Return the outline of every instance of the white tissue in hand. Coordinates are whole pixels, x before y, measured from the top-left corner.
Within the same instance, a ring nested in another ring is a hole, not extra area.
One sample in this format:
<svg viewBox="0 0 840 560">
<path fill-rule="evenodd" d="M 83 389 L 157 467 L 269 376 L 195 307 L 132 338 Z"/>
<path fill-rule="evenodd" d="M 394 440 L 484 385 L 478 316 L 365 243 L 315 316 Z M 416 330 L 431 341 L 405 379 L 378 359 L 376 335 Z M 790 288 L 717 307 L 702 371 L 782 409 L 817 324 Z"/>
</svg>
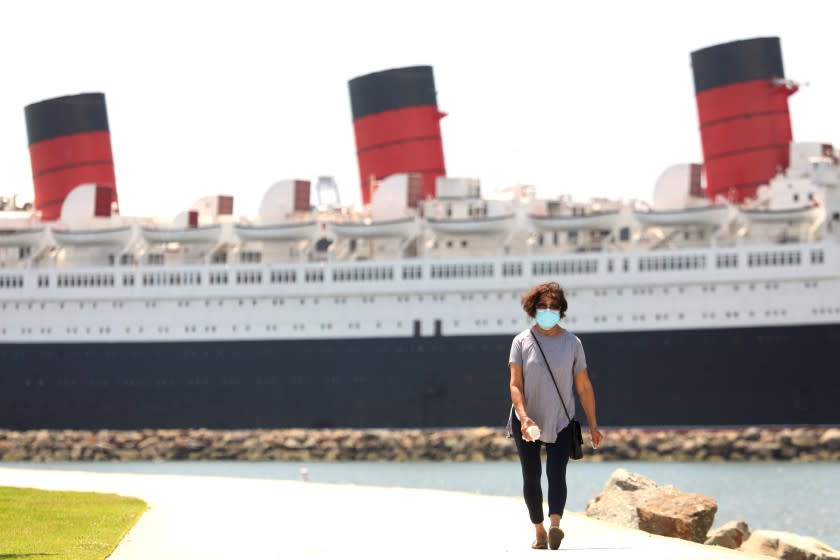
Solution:
<svg viewBox="0 0 840 560">
<path fill-rule="evenodd" d="M 540 429 L 537 425 L 533 425 L 528 427 L 526 431 L 531 441 L 537 441 L 541 435 Z"/>
</svg>

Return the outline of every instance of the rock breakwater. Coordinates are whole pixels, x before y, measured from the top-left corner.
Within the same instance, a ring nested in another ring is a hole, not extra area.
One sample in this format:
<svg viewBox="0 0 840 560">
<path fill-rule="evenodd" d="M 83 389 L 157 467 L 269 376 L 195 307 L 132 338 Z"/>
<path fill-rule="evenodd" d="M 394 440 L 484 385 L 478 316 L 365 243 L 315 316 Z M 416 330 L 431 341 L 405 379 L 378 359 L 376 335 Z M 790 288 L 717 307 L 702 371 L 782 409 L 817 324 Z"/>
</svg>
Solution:
<svg viewBox="0 0 840 560">
<path fill-rule="evenodd" d="M 746 522 L 739 520 L 731 521 L 716 529 L 711 530 L 717 510 L 717 502 L 713 498 L 700 494 L 682 491 L 671 485 L 661 486 L 645 476 L 619 468 L 614 471 L 601 492 L 587 503 L 584 515 L 622 526 L 641 530 L 654 534 L 734 549 L 756 554 L 791 560 L 840 560 L 840 552 L 812 537 L 806 537 L 787 532 L 762 530 L 751 532 Z"/>
<path fill-rule="evenodd" d="M 23 431 L 0 430 L 0 461 L 127 461 L 150 460 L 351 461 L 496 461 L 516 459 L 515 445 L 499 429 L 480 427 L 464 429 L 432 430 L 339 429 L 217 430 L 154 430 L 120 431 L 49 430 Z M 840 461 L 840 428 L 820 428 L 798 427 L 777 429 L 746 428 L 740 429 L 649 430 L 639 429 L 605 429 L 606 438 L 601 448 L 595 451 L 586 444 L 584 461 L 631 460 L 672 461 Z"/>
</svg>

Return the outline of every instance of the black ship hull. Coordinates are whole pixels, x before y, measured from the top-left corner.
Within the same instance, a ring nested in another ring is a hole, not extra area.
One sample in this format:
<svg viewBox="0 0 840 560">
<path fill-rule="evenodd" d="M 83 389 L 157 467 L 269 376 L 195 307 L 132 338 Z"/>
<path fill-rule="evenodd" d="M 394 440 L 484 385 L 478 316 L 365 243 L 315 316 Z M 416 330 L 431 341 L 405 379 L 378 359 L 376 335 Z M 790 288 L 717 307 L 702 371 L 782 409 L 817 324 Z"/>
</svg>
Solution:
<svg viewBox="0 0 840 560">
<path fill-rule="evenodd" d="M 481 336 L 322 340 L 135 343 L 0 344 L 0 429 L 73 429 L 354 427 L 421 428 L 504 425 L 509 405 L 507 362 L 512 333 L 506 336 Z M 705 330 L 581 333 L 597 398 L 599 423 L 604 426 L 686 426 L 840 424 L 840 382 L 835 351 L 840 347 L 840 325 Z"/>
</svg>

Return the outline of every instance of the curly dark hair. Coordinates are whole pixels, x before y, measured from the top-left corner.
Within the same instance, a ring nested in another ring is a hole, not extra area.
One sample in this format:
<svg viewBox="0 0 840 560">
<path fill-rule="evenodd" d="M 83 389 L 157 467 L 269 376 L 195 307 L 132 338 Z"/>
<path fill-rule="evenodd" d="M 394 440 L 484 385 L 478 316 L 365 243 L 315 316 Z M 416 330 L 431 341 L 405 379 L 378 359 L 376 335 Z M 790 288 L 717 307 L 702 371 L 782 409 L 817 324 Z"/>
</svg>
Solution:
<svg viewBox="0 0 840 560">
<path fill-rule="evenodd" d="M 536 310 L 539 304 L 549 305 L 560 309 L 560 318 L 565 317 L 568 308 L 568 304 L 563 290 L 557 282 L 548 282 L 535 286 L 522 295 L 521 303 L 523 308 L 529 317 L 534 318 L 536 314 Z"/>
</svg>

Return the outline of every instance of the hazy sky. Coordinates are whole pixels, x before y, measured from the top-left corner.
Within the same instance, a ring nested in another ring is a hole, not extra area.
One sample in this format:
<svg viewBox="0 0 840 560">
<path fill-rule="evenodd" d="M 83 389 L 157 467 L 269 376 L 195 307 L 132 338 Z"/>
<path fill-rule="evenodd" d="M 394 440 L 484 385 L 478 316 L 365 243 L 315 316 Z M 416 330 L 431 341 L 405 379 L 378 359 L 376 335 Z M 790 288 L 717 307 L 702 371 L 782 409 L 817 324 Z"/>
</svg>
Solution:
<svg viewBox="0 0 840 560">
<path fill-rule="evenodd" d="M 264 191 L 276 180 L 335 175 L 344 200 L 358 201 L 358 177 L 347 81 L 362 74 L 400 66 L 433 65 L 440 109 L 450 114 L 441 122 L 448 175 L 480 178 L 485 191 L 521 182 L 537 185 L 540 195 L 606 196 L 650 199 L 656 177 L 670 164 L 701 159 L 689 52 L 718 43 L 760 36 L 781 36 L 786 77 L 811 84 L 790 99 L 795 140 L 840 141 L 839 1 L 712 1 L 694 2 L 434 1 L 159 2 L 19 1 L 0 3 L 0 50 L 3 59 L 0 86 L 0 192 L 33 196 L 23 108 L 29 103 L 67 94 L 96 91 L 106 93 L 121 213 L 172 216 L 205 194 L 233 194 L 236 213 L 254 213 Z"/>
</svg>

